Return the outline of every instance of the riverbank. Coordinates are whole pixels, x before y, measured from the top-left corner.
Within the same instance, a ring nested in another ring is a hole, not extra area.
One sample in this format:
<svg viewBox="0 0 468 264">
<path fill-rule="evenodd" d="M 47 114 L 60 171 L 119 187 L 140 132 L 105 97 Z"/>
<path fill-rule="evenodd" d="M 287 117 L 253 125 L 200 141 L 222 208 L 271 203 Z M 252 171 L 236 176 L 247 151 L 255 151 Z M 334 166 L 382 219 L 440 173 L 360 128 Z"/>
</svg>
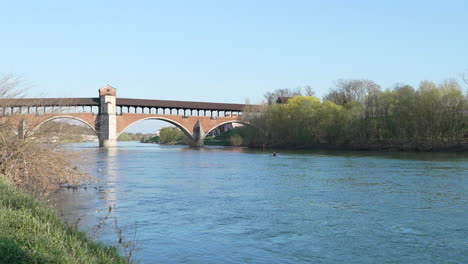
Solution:
<svg viewBox="0 0 468 264">
<path fill-rule="evenodd" d="M 57 214 L 57 213 L 41 202 L 10 184 L 4 176 L 0 174 L 0 259 L 2 263 L 101 263 L 126 263 L 125 259 L 120 255 L 116 247 L 107 246 L 90 240 L 85 233 L 80 231 L 75 227 L 68 227 Z"/>
<path fill-rule="evenodd" d="M 421 140 L 417 142 L 386 139 L 383 140 L 357 140 L 341 144 L 332 144 L 322 143 L 307 145 L 285 145 L 259 146 L 248 146 L 254 148 L 280 149 L 293 150 L 326 150 L 349 151 L 377 151 L 400 152 L 468 152 L 468 141 L 440 141 L 434 142 L 430 140 Z"/>
<path fill-rule="evenodd" d="M 386 151 L 397 152 L 401 151 L 406 152 L 468 152 L 468 139 L 461 139 L 457 140 L 451 139 L 441 139 L 437 140 L 427 139 L 414 140 L 408 139 L 364 139 L 352 140 L 348 142 L 337 143 L 333 144 L 327 143 L 303 144 L 305 145 L 295 144 L 287 144 L 285 143 L 268 145 L 261 140 L 255 140 L 252 131 L 247 128 L 238 128 L 230 130 L 215 137 L 207 137 L 205 140 L 205 145 L 230 146 L 242 146 L 252 148 L 285 149 L 296 150 L 294 149 L 315 150 L 332 150 L 355 151 Z"/>
<path fill-rule="evenodd" d="M 413 141 L 409 140 L 383 139 L 385 140 L 366 140 L 354 141 L 349 144 L 349 148 L 353 150 L 373 150 L 396 151 L 404 151 L 427 152 L 464 152 L 468 151 L 468 140 L 426 140 L 422 139 Z"/>
</svg>

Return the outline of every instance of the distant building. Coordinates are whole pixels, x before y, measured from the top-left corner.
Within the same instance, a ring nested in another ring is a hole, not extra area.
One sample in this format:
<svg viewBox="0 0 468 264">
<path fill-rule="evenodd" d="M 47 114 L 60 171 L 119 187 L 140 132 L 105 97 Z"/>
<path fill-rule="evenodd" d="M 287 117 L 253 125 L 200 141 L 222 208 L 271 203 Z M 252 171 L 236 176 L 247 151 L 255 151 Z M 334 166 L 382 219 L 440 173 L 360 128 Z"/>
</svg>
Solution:
<svg viewBox="0 0 468 264">
<path fill-rule="evenodd" d="M 278 97 L 278 100 L 277 98 L 276 103 L 281 104 L 286 104 L 290 98 L 293 98 L 291 97 Z"/>
</svg>

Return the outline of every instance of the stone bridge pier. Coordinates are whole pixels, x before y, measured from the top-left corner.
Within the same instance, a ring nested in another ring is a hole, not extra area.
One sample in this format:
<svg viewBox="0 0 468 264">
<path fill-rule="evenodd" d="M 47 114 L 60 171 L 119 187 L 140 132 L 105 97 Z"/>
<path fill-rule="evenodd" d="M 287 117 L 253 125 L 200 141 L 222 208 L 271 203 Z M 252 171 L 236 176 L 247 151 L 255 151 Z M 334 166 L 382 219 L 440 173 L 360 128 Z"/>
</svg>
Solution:
<svg viewBox="0 0 468 264">
<path fill-rule="evenodd" d="M 117 144 L 117 124 L 116 89 L 107 85 L 106 87 L 100 89 L 99 92 L 100 107 L 99 112 L 97 126 L 97 134 L 99 141 L 99 147 L 115 147 Z"/>
<path fill-rule="evenodd" d="M 204 133 L 202 124 L 198 120 L 193 129 L 192 139 L 191 145 L 194 147 L 203 147 L 204 145 L 205 133 Z"/>
</svg>

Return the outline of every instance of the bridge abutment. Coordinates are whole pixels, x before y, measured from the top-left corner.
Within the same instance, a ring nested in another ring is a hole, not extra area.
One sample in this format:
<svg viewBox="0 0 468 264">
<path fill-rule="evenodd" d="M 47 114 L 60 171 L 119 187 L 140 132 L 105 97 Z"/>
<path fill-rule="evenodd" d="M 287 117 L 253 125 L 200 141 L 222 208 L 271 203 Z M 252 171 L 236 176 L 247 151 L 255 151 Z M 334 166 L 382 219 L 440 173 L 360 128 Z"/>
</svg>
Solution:
<svg viewBox="0 0 468 264">
<path fill-rule="evenodd" d="M 99 128 L 98 132 L 99 144 L 100 147 L 114 147 L 117 145 L 116 124 L 116 115 L 103 114 L 99 114 Z"/>
</svg>

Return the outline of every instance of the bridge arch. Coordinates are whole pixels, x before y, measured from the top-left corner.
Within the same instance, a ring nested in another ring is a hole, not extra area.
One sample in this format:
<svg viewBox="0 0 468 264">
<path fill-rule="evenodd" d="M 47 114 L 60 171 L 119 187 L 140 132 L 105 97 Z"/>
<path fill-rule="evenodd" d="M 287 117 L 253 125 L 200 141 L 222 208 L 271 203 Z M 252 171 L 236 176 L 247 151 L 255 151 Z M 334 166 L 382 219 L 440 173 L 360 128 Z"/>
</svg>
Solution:
<svg viewBox="0 0 468 264">
<path fill-rule="evenodd" d="M 239 120 L 230 120 L 217 124 L 213 127 L 206 131 L 205 130 L 205 134 L 207 134 L 219 127 L 223 125 L 233 123 L 237 123 L 250 126 L 255 128 L 263 133 L 264 132 L 263 129 L 262 129 L 255 125 L 247 121 Z"/>
<path fill-rule="evenodd" d="M 84 124 L 92 130 L 97 137 L 98 135 L 98 134 L 94 126 L 85 120 L 75 116 L 67 115 L 57 115 L 45 119 L 40 122 L 32 129 L 31 134 L 32 135 L 38 131 L 41 126 L 50 121 L 57 119 L 71 119 L 79 121 Z"/>
<path fill-rule="evenodd" d="M 148 120 L 158 120 L 165 121 L 175 126 L 181 130 L 188 138 L 189 139 L 193 139 L 193 135 L 192 134 L 186 127 L 179 123 L 169 118 L 159 117 L 149 116 L 151 117 L 147 117 L 136 120 L 128 124 L 119 131 L 117 133 L 117 138 L 128 128 L 133 125 L 141 121 Z"/>
</svg>

